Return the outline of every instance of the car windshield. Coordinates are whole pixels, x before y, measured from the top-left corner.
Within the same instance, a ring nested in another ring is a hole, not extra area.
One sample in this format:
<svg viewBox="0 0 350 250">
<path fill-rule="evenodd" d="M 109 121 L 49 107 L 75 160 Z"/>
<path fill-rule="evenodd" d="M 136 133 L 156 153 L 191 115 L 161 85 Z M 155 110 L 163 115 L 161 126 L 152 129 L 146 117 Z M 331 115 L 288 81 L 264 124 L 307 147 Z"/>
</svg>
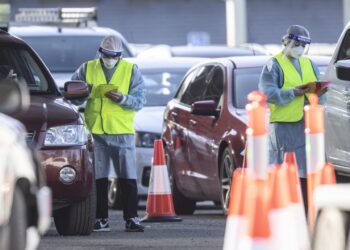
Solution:
<svg viewBox="0 0 350 250">
<path fill-rule="evenodd" d="M 16 47 L 8 48 L 10 47 L 0 47 L 0 78 L 11 78 L 20 82 L 21 83 L 26 83 L 28 86 L 31 93 L 45 93 L 49 91 L 49 85 L 47 80 L 39 66 L 32 56 L 27 50 Z"/>
<path fill-rule="evenodd" d="M 145 106 L 166 106 L 168 102 L 172 99 L 175 94 L 180 83 L 186 72 L 186 70 L 180 71 L 167 71 L 165 70 L 161 72 L 160 71 L 154 72 L 156 71 L 146 71 L 141 69 L 145 82 L 146 92 L 146 96 L 147 102 Z"/>
<path fill-rule="evenodd" d="M 35 36 L 31 37 L 27 36 L 26 37 L 22 37 L 39 55 L 43 60 L 50 70 L 52 72 L 73 72 L 83 63 L 96 57 L 99 46 L 104 36 L 78 36 L 67 36 L 55 37 L 49 36 L 45 37 L 41 36 Z M 130 54 L 123 43 L 124 48 L 123 55 L 125 57 L 130 57 Z"/>
<path fill-rule="evenodd" d="M 246 104 L 247 104 L 247 95 L 251 92 L 258 89 L 258 85 L 259 79 L 262 69 L 263 68 L 259 67 L 257 68 L 252 68 L 240 69 L 234 70 L 233 89 L 232 87 L 233 95 L 233 105 L 237 108 L 244 109 Z"/>
</svg>

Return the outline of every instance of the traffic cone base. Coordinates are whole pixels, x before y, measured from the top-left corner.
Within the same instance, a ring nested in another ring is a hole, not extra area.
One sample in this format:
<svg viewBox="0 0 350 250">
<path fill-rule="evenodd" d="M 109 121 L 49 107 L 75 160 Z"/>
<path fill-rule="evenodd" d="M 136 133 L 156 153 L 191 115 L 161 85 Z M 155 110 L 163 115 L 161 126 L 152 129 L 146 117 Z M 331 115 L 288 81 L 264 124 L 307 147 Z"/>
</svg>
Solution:
<svg viewBox="0 0 350 250">
<path fill-rule="evenodd" d="M 166 222 L 173 221 L 181 221 L 182 219 L 175 216 L 175 212 L 173 207 L 172 204 L 172 199 L 173 199 L 171 194 L 159 194 L 157 195 L 149 195 L 147 201 L 147 211 L 147 215 L 143 218 L 142 219 L 143 222 L 153 222 L 168 221 Z"/>
</svg>

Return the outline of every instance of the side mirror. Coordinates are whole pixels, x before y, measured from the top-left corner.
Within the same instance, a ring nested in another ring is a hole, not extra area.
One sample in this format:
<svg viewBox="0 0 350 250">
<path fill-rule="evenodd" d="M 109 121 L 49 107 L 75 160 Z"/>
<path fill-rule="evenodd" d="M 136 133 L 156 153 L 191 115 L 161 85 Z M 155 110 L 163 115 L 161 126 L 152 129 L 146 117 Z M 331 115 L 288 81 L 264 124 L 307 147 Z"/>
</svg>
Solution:
<svg viewBox="0 0 350 250">
<path fill-rule="evenodd" d="M 0 81 L 0 112 L 10 115 L 25 111 L 29 108 L 30 104 L 30 96 L 29 91 L 26 85 L 22 84 L 10 79 L 5 79 Z"/>
<path fill-rule="evenodd" d="M 81 81 L 66 81 L 64 85 L 64 91 L 62 92 L 64 97 L 69 100 L 85 99 L 86 98 L 89 96 L 89 90 L 88 86 L 85 82 Z"/>
<path fill-rule="evenodd" d="M 217 109 L 217 104 L 212 100 L 204 100 L 202 101 L 198 101 L 193 103 L 191 107 L 191 113 L 196 115 L 211 116 L 218 116 L 220 111 L 220 110 Z"/>
<path fill-rule="evenodd" d="M 350 81 L 350 60 L 340 60 L 335 63 L 336 70 L 336 74 L 338 79 L 343 80 Z"/>
</svg>

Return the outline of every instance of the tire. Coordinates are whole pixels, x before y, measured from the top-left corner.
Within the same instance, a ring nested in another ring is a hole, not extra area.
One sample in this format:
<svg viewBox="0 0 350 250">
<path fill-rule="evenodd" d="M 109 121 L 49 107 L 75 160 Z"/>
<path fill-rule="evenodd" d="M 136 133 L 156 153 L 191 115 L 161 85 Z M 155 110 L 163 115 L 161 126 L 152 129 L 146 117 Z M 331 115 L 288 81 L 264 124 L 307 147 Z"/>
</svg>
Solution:
<svg viewBox="0 0 350 250">
<path fill-rule="evenodd" d="M 313 236 L 312 241 L 312 250 L 326 250 L 330 249 L 335 250 L 341 250 L 345 249 L 346 244 L 347 228 L 347 215 L 339 210 L 335 208 L 327 208 L 323 209 L 317 218 L 316 222 Z"/>
<path fill-rule="evenodd" d="M 118 186 L 118 179 L 116 178 L 109 178 L 108 183 L 108 207 L 112 209 L 118 209 L 118 210 L 122 209 L 122 202 L 120 189 Z"/>
<path fill-rule="evenodd" d="M 79 202 L 73 204 L 67 207 L 65 207 L 54 212 L 54 220 L 56 228 L 59 234 L 64 235 L 90 235 L 93 229 L 94 224 L 95 220 L 96 210 L 96 196 L 95 183 L 93 180 L 93 189 L 91 193 L 83 200 Z"/>
<path fill-rule="evenodd" d="M 9 235 L 10 239 L 9 240 L 9 250 L 24 250 L 26 246 L 26 239 L 27 217 L 27 212 L 25 200 L 23 193 L 19 187 L 15 187 L 13 201 L 9 223 L 9 230 L 10 234 Z"/>
<path fill-rule="evenodd" d="M 220 198 L 221 202 L 221 206 L 225 214 L 227 213 L 230 195 L 232 178 L 232 174 L 236 166 L 234 159 L 231 152 L 229 148 L 225 148 L 221 156 L 220 165 L 219 175 L 220 177 L 220 183 L 221 193 Z"/>
<path fill-rule="evenodd" d="M 165 156 L 166 158 L 166 162 L 168 167 L 169 179 L 171 189 L 173 197 L 173 202 L 175 213 L 179 215 L 192 215 L 194 212 L 196 208 L 196 201 L 189 199 L 182 194 L 178 189 L 175 182 L 172 172 L 170 157 L 167 151 L 166 152 Z"/>
</svg>

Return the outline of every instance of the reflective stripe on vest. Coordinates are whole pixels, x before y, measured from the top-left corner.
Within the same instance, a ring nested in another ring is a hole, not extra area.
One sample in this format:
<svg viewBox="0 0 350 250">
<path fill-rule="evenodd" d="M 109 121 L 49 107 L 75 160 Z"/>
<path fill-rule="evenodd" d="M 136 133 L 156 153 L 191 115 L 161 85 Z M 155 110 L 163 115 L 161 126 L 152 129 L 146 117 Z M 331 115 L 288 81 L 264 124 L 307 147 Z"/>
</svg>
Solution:
<svg viewBox="0 0 350 250">
<path fill-rule="evenodd" d="M 107 82 L 99 59 L 88 61 L 86 72 L 86 82 L 92 85 L 91 92 L 86 104 L 85 111 L 85 123 L 88 129 L 94 134 L 134 134 L 134 120 L 135 112 L 123 108 L 104 96 L 104 94 L 107 90 L 117 90 L 123 94 L 128 94 L 133 68 L 133 64 L 121 59 L 118 63 L 117 67 L 109 83 Z"/>
<path fill-rule="evenodd" d="M 300 75 L 288 58 L 281 53 L 280 53 L 275 56 L 274 57 L 279 64 L 283 72 L 284 76 L 282 90 L 287 90 L 305 84 L 309 82 L 317 81 L 317 78 L 314 72 L 311 61 L 305 57 L 300 57 L 299 60 L 302 77 L 301 79 Z M 284 106 L 280 106 L 273 104 L 269 103 L 270 113 L 270 122 L 296 122 L 301 120 L 303 116 L 303 110 L 305 98 L 303 94 L 303 96 L 296 97 L 293 101 Z"/>
</svg>

